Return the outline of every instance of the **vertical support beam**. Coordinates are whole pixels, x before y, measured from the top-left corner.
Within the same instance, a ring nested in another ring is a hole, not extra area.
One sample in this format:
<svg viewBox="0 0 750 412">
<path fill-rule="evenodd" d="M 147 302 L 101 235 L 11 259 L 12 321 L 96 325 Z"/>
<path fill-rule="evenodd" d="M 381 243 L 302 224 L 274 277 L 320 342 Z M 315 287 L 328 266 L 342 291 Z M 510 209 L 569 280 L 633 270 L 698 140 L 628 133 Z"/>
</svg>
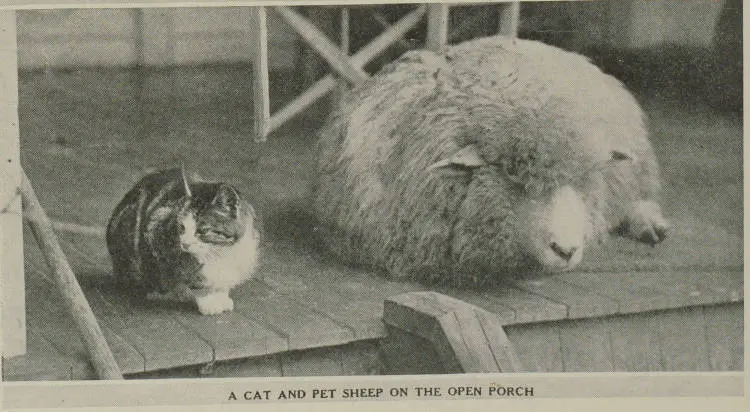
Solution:
<svg viewBox="0 0 750 412">
<path fill-rule="evenodd" d="M 433 51 L 439 51 L 447 44 L 448 34 L 448 23 L 450 6 L 446 4 L 429 4 L 428 7 L 427 35 L 426 44 L 426 48 Z"/>
<path fill-rule="evenodd" d="M 350 42 L 350 11 L 348 7 L 344 7 L 341 9 L 340 20 L 340 46 L 343 54 L 348 57 L 349 56 Z M 343 98 L 348 88 L 348 84 L 340 79 L 337 93 L 338 93 L 337 99 L 339 103 Z"/>
<path fill-rule="evenodd" d="M 520 17 L 520 2 L 516 1 L 498 5 L 498 34 L 514 37 L 517 37 Z"/>
<path fill-rule="evenodd" d="M 268 55 L 268 46 L 266 16 L 266 12 L 265 7 L 261 6 L 250 7 L 251 44 L 253 68 L 253 96 L 254 118 L 254 134 L 256 143 L 265 141 L 270 129 L 270 109 Z"/>
<path fill-rule="evenodd" d="M 2 322 L 0 326 L 0 339 L 3 357 L 9 357 L 25 354 L 26 348 L 25 290 L 23 263 L 22 221 L 20 187 L 21 178 L 20 157 L 20 145 L 18 115 L 18 94 L 16 20 L 15 11 L 0 11 L 0 290 L 2 294 Z"/>
</svg>

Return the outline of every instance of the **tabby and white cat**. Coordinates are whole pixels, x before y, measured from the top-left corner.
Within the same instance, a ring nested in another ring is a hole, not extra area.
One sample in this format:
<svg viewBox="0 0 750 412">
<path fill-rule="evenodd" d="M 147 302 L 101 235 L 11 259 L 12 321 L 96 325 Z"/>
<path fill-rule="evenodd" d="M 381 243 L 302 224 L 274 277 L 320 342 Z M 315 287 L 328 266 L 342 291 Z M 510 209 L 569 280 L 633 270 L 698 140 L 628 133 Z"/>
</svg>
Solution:
<svg viewBox="0 0 750 412">
<path fill-rule="evenodd" d="M 249 279 L 255 272 L 258 261 L 259 234 L 256 225 L 256 215 L 251 205 L 241 197 L 238 191 L 229 184 L 199 181 L 189 182 L 182 167 L 147 174 L 129 191 L 115 209 L 107 227 L 107 244 L 116 277 L 145 295 L 148 299 L 195 302 L 201 314 L 210 315 L 233 310 L 234 304 L 228 293 L 231 288 Z"/>
</svg>

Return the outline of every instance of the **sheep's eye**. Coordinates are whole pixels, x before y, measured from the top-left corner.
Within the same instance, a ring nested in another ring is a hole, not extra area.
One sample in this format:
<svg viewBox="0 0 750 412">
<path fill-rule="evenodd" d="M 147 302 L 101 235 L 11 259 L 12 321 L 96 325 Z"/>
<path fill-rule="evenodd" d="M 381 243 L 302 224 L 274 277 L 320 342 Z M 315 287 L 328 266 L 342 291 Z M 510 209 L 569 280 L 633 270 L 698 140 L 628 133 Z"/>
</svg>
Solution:
<svg viewBox="0 0 750 412">
<path fill-rule="evenodd" d="M 632 160 L 631 156 L 626 153 L 621 151 L 613 150 L 611 153 L 611 160 L 616 161 Z"/>
<path fill-rule="evenodd" d="M 198 228 L 197 232 L 199 235 L 203 235 L 207 234 L 210 230 L 210 228 L 206 227 L 201 227 L 199 228 Z"/>
<path fill-rule="evenodd" d="M 179 229 L 181 233 L 184 233 L 186 228 L 185 229 L 185 225 L 183 223 L 179 223 Z"/>
</svg>

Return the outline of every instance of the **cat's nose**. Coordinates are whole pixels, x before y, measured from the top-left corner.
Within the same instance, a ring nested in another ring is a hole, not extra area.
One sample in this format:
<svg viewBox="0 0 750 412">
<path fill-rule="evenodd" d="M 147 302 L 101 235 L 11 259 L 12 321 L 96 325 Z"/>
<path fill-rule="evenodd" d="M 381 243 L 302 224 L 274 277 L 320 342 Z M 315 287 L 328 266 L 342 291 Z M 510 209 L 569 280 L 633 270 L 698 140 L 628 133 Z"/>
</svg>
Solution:
<svg viewBox="0 0 750 412">
<path fill-rule="evenodd" d="M 195 281 L 189 284 L 189 288 L 193 290 L 199 290 L 204 288 L 205 286 L 205 284 L 201 281 Z"/>
</svg>

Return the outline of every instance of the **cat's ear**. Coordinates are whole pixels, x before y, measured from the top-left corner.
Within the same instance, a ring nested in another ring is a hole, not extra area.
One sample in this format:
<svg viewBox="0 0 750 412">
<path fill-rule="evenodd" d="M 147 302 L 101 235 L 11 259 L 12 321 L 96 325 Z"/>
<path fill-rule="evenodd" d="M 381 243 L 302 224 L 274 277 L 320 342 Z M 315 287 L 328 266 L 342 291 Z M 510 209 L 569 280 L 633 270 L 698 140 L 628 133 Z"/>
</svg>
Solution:
<svg viewBox="0 0 750 412">
<path fill-rule="evenodd" d="M 221 184 L 218 189 L 211 203 L 212 208 L 221 214 L 232 217 L 236 217 L 239 204 L 239 194 L 232 186 Z"/>
<path fill-rule="evenodd" d="M 181 164 L 180 168 L 181 172 L 181 177 L 184 187 L 185 193 L 187 197 L 192 197 L 192 193 L 189 184 L 185 171 L 184 165 Z"/>
</svg>

